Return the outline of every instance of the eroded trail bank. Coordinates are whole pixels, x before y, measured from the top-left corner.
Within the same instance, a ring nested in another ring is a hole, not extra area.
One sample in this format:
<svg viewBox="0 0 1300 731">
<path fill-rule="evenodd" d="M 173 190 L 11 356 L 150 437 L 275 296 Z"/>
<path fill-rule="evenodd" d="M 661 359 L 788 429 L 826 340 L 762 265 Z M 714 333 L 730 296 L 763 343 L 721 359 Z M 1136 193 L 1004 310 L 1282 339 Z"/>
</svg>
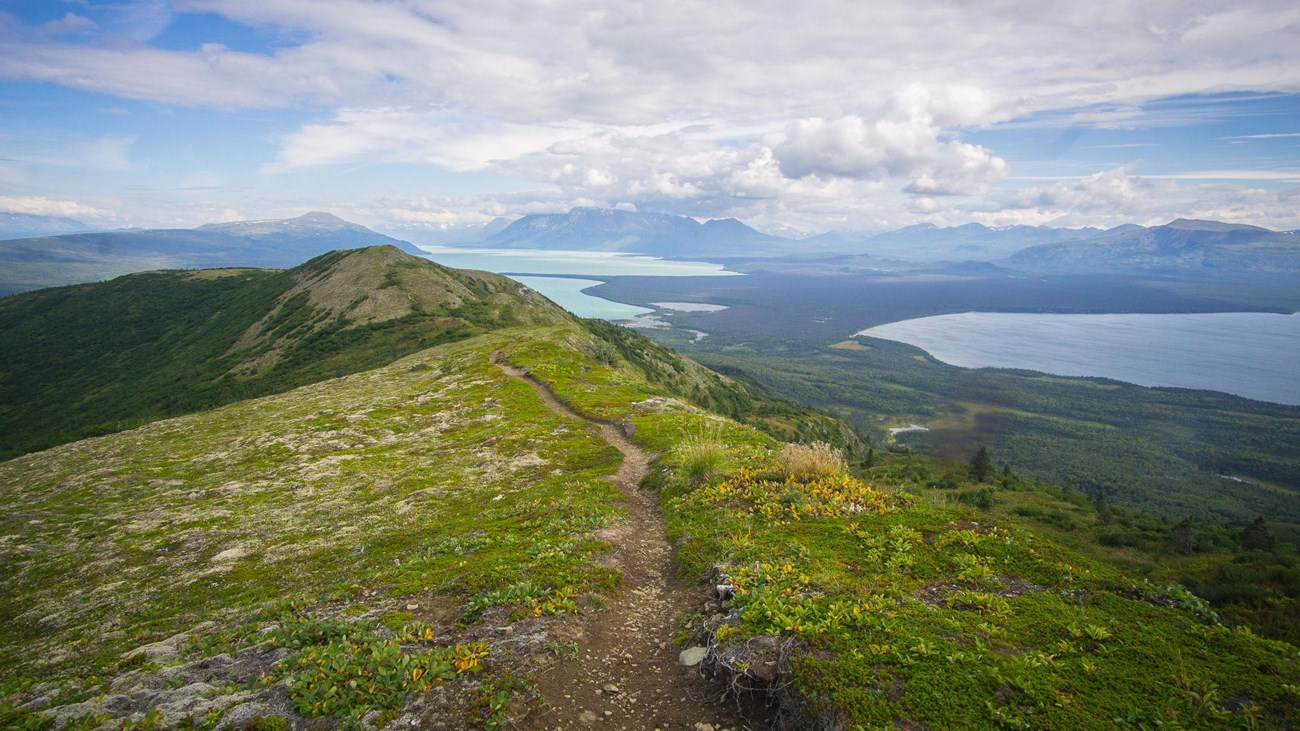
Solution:
<svg viewBox="0 0 1300 731">
<path fill-rule="evenodd" d="M 577 642 L 577 658 L 562 658 L 539 674 L 540 705 L 519 727 L 531 729 L 579 729 L 593 727 L 612 729 L 754 729 L 766 727 L 766 720 L 738 710 L 736 702 L 692 668 L 681 666 L 674 639 L 681 630 L 682 620 L 711 600 L 704 588 L 683 586 L 675 577 L 673 553 L 665 537 L 665 525 L 653 495 L 638 488 L 647 471 L 651 457 L 633 443 L 616 426 L 584 418 L 567 406 L 548 386 L 525 371 L 502 361 L 495 352 L 492 360 L 504 373 L 527 382 L 552 411 L 597 428 L 602 439 L 623 453 L 623 460 L 613 480 L 627 499 L 628 520 L 607 529 L 601 535 L 614 546 L 611 558 L 623 577 L 622 591 L 600 610 L 584 610 L 584 616 L 564 629 L 566 640 Z"/>
</svg>

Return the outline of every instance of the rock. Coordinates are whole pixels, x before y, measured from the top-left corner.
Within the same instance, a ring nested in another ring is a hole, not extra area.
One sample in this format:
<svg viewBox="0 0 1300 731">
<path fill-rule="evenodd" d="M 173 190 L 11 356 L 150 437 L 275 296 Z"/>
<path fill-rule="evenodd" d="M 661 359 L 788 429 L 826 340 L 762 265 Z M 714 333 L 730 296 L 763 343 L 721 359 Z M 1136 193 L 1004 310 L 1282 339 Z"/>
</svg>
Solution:
<svg viewBox="0 0 1300 731">
<path fill-rule="evenodd" d="M 694 726 L 695 731 L 714 731 L 715 727 L 709 723 L 698 722 Z"/>
<path fill-rule="evenodd" d="M 578 717 L 578 722 L 585 724 L 593 724 L 598 720 L 598 716 L 593 712 L 589 710 L 584 710 Z"/>
<path fill-rule="evenodd" d="M 621 693 L 619 689 L 616 685 L 612 684 L 608 684 L 603 687 L 604 693 L 615 694 Z"/>
<path fill-rule="evenodd" d="M 234 664 L 235 660 L 228 653 L 224 653 L 202 659 L 193 665 L 200 669 L 211 669 L 222 668 Z"/>
<path fill-rule="evenodd" d="M 690 667 L 698 665 L 704 660 L 708 653 L 708 648 L 700 646 L 693 646 L 682 651 L 679 655 L 680 664 Z"/>
<path fill-rule="evenodd" d="M 139 647 L 127 653 L 126 659 L 130 660 L 142 655 L 146 661 L 161 664 L 167 664 L 178 660 L 180 656 L 179 645 L 186 639 L 186 635 L 176 635 L 171 638 Z"/>
<path fill-rule="evenodd" d="M 250 721 L 255 718 L 273 715 L 274 711 L 270 706 L 262 702 L 252 701 L 237 706 L 225 712 L 221 719 L 221 729 L 241 729 Z"/>
<path fill-rule="evenodd" d="M 406 605 L 406 611 L 415 611 L 419 609 L 419 604 L 411 603 Z"/>
</svg>

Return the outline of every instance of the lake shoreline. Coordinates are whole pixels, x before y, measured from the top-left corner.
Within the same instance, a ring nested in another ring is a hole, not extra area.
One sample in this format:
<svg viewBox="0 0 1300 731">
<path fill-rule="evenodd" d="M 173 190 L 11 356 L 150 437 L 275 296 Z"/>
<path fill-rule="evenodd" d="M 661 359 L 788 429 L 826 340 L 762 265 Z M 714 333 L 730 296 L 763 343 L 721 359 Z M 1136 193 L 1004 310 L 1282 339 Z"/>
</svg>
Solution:
<svg viewBox="0 0 1300 731">
<path fill-rule="evenodd" d="M 918 347 L 940 362 L 964 368 L 993 368 L 1029 371 L 1074 378 L 1103 378 L 1147 387 L 1209 390 L 1287 406 L 1300 406 L 1300 383 L 1294 375 L 1300 371 L 1300 314 L 1245 312 L 1154 314 L 1049 314 L 971 312 L 898 321 L 857 331 L 854 336 L 890 340 Z"/>
</svg>

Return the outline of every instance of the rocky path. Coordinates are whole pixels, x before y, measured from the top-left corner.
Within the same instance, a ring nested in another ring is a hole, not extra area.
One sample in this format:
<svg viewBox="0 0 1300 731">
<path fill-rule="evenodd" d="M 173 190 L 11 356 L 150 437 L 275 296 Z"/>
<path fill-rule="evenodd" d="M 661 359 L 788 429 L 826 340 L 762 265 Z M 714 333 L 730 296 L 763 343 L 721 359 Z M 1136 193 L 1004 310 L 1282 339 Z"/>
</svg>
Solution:
<svg viewBox="0 0 1300 731">
<path fill-rule="evenodd" d="M 680 664 L 674 638 L 680 633 L 683 619 L 709 601 L 706 591 L 683 586 L 675 577 L 672 550 L 665 538 L 665 525 L 653 495 L 639 488 L 651 457 L 627 439 L 618 427 L 581 417 L 556 396 L 546 384 L 492 354 L 494 363 L 508 375 L 528 382 L 553 412 L 594 425 L 602 438 L 625 456 L 613 480 L 626 496 L 628 520 L 601 533 L 613 546 L 613 558 L 623 578 L 622 591 L 601 610 L 584 610 L 583 617 L 563 631 L 578 647 L 576 659 L 561 658 L 538 674 L 541 703 L 518 727 L 526 729 L 646 729 L 712 731 L 765 728 L 767 721 L 752 709 L 742 714 L 734 698 L 722 696 L 721 690 L 693 669 Z"/>
</svg>

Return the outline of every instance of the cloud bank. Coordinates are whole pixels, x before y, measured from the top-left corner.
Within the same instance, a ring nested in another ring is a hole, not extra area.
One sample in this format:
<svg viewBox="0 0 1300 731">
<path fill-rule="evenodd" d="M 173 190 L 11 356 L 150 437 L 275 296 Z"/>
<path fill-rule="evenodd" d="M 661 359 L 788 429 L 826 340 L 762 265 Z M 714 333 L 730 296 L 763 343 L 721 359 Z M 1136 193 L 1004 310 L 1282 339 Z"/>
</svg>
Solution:
<svg viewBox="0 0 1300 731">
<path fill-rule="evenodd" d="M 1032 209 L 1041 217 L 1104 213 L 1106 199 L 1121 209 L 1133 201 L 1102 190 L 1117 173 L 1098 169 L 1092 190 L 1069 197 L 1070 185 L 1009 191 L 1003 183 L 1015 170 L 1001 151 L 968 140 L 975 132 L 1055 113 L 1074 127 L 1113 128 L 1143 124 L 1148 102 L 1191 94 L 1300 93 L 1300 6 L 1290 2 L 1178 0 L 1018 3 L 913 2 L 892 4 L 821 0 L 798 4 L 763 0 L 726 0 L 650 3 L 411 0 L 180 0 L 126 3 L 116 15 L 92 18 L 76 4 L 55 20 L 35 24 L 0 14 L 0 78 L 39 81 L 134 100 L 235 113 L 245 110 L 310 110 L 311 118 L 276 139 L 277 152 L 257 169 L 266 176 L 363 162 L 431 165 L 451 172 L 488 172 L 537 186 L 529 202 L 560 207 L 583 200 L 713 216 L 738 215 L 815 227 L 887 225 L 916 214 L 970 216 L 1002 204 L 1010 217 Z M 234 48 L 215 42 L 180 48 L 153 43 L 173 17 L 208 12 L 274 39 L 260 47 Z M 1202 193 L 1162 184 L 1152 190 L 1189 200 Z M 481 216 L 479 204 L 462 197 L 465 216 Z"/>
</svg>

